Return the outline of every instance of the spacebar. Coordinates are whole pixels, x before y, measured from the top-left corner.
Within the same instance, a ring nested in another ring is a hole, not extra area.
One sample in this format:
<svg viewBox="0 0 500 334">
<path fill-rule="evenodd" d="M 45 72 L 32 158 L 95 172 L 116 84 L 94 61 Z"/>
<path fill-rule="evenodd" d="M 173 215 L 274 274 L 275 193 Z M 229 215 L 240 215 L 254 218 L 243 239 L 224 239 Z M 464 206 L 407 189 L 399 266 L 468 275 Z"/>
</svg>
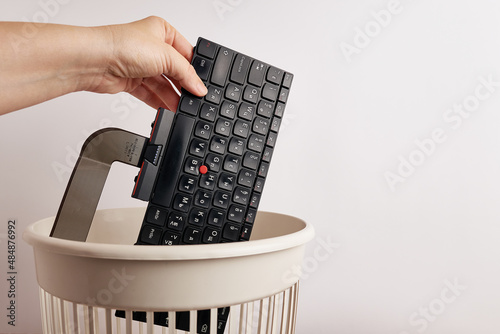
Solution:
<svg viewBox="0 0 500 334">
<path fill-rule="evenodd" d="M 194 125 L 195 121 L 193 118 L 186 116 L 182 114 L 178 114 L 172 132 L 165 155 L 163 159 L 163 167 L 160 172 L 151 201 L 154 204 L 169 207 L 171 203 L 176 187 L 178 176 L 182 169 L 182 165 L 184 158 L 184 153 L 186 152 Z"/>
</svg>

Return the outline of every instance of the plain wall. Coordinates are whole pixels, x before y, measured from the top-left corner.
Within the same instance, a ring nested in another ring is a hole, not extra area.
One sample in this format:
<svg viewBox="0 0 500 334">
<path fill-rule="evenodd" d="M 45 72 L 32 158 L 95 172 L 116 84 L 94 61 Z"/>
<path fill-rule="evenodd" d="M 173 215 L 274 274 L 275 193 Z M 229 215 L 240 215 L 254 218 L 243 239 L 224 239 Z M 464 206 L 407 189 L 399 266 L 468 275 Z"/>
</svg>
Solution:
<svg viewBox="0 0 500 334">
<path fill-rule="evenodd" d="M 431 333 L 498 333 L 500 304 L 500 223 L 500 112 L 500 2 L 491 0 L 463 1 L 398 0 L 318 1 L 206 0 L 187 1 L 73 0 L 0 1 L 0 20 L 38 21 L 89 26 L 127 22 L 151 15 L 163 16 L 194 44 L 199 35 L 290 71 L 295 75 L 286 113 L 260 209 L 294 215 L 313 223 L 317 236 L 308 246 L 301 285 L 297 333 L 402 334 Z M 40 333 L 38 293 L 30 247 L 21 241 L 22 228 L 42 218 L 55 215 L 80 146 L 94 130 L 112 125 L 147 136 L 156 111 L 125 94 L 103 95 L 79 92 L 0 117 L 0 248 L 5 255 L 8 219 L 18 221 L 18 327 L 6 326 L 7 280 L 0 279 L 0 332 Z M 137 169 L 114 166 L 99 207 L 103 208 L 145 205 L 130 197 Z M 7 272 L 7 257 L 0 257 L 0 278 Z"/>
</svg>

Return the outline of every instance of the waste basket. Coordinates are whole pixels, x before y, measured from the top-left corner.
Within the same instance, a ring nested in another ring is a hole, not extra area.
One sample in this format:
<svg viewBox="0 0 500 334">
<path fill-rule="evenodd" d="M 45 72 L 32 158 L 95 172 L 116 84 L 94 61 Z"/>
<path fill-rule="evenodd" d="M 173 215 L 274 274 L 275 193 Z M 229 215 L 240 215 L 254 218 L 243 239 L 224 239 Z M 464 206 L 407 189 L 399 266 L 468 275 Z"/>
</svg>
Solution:
<svg viewBox="0 0 500 334">
<path fill-rule="evenodd" d="M 297 312 L 299 275 L 306 243 L 313 238 L 314 232 L 311 225 L 297 218 L 277 213 L 259 212 L 253 228 L 251 240 L 247 242 L 227 243 L 206 245 L 146 246 L 133 245 L 138 234 L 144 213 L 144 208 L 97 210 L 87 242 L 72 241 L 49 237 L 54 218 L 48 218 L 30 225 L 24 233 L 24 238 L 34 249 L 37 279 L 40 289 L 43 333 L 214 333 L 294 333 Z M 179 329 L 178 314 L 190 314 L 188 328 Z M 197 325 L 199 310 L 206 312 L 210 320 L 201 327 Z M 171 321 L 162 326 L 154 319 L 160 314 Z M 229 312 L 226 321 L 220 321 L 220 312 Z M 133 318 L 136 313 L 144 314 L 142 321 Z M 116 310 L 124 313 L 125 317 L 116 316 Z"/>
</svg>

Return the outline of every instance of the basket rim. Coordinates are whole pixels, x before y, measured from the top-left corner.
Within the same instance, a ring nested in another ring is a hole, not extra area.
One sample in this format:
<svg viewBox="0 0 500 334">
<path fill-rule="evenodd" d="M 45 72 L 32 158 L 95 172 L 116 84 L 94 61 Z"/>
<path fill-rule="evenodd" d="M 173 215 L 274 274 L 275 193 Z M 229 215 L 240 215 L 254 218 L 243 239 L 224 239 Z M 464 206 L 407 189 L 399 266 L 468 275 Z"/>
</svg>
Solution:
<svg viewBox="0 0 500 334">
<path fill-rule="evenodd" d="M 289 234 L 262 239 L 243 242 L 192 245 L 152 246 L 110 244 L 75 241 L 53 238 L 48 235 L 55 217 L 49 217 L 30 224 L 23 233 L 23 239 L 35 249 L 71 256 L 104 259 L 153 261 L 200 260 L 248 256 L 285 250 L 291 248 L 304 245 L 314 237 L 314 229 L 312 225 L 299 218 L 285 214 L 263 211 L 259 211 L 258 219 L 284 219 L 292 221 L 301 228 Z M 122 215 L 139 210 L 144 210 L 144 208 L 122 208 L 118 209 L 104 209 L 96 211 L 96 216 L 112 214 L 117 211 Z"/>
</svg>

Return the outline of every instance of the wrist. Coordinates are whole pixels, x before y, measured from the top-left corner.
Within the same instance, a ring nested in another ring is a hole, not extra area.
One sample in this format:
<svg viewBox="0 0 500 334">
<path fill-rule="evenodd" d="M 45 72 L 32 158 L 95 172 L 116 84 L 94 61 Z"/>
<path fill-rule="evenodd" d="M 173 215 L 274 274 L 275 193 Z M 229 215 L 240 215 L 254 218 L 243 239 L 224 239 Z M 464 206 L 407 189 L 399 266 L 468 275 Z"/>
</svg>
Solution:
<svg viewBox="0 0 500 334">
<path fill-rule="evenodd" d="M 108 26 L 90 27 L 78 28 L 86 30 L 80 34 L 75 34 L 82 38 L 78 40 L 79 46 L 76 50 L 81 50 L 75 57 L 75 78 L 76 84 L 75 91 L 86 91 L 99 92 L 99 87 L 108 72 L 113 52 L 113 36 Z"/>
</svg>

